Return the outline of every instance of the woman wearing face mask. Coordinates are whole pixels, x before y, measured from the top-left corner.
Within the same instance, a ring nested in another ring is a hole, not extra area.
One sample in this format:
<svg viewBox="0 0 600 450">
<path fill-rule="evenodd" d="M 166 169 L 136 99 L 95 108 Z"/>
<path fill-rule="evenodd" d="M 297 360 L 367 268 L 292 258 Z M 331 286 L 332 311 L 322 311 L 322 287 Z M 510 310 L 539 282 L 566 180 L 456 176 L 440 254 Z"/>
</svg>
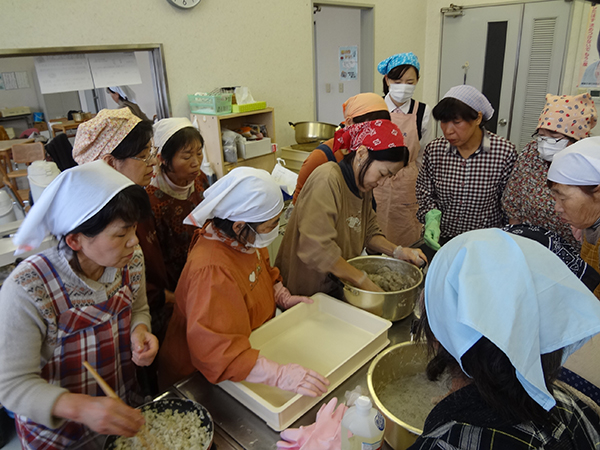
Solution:
<svg viewBox="0 0 600 450">
<path fill-rule="evenodd" d="M 539 118 L 538 127 L 533 136 L 535 139 L 525 146 L 518 158 L 502 198 L 502 205 L 509 218 L 511 224 L 525 223 L 542 227 L 555 232 L 578 250 L 582 245 L 575 239 L 569 225 L 562 221 L 554 209 L 554 200 L 547 185 L 548 170 L 555 155 L 570 145 L 588 136 L 591 129 L 596 125 L 597 117 L 596 108 L 588 93 L 575 96 L 559 96 L 546 94 L 546 104 Z"/>
<path fill-rule="evenodd" d="M 186 218 L 186 223 L 200 228 L 195 232 L 190 252 L 175 293 L 176 304 L 159 357 L 159 381 L 164 388 L 198 370 L 212 383 L 228 380 L 261 383 L 309 396 L 319 396 L 326 392 L 329 382 L 317 372 L 295 364 L 280 365 L 260 355 L 258 350 L 252 348 L 249 341 L 250 333 L 275 315 L 276 306 L 286 309 L 300 302 L 312 303 L 312 299 L 293 295 L 283 286 L 278 268 L 271 267 L 266 247 L 278 236 L 280 216 L 283 208 L 283 198 L 280 188 L 265 170 L 241 167 L 233 170 L 204 192 L 204 201 Z"/>
<path fill-rule="evenodd" d="M 416 216 L 418 208 L 416 196 L 416 182 L 424 148 L 433 138 L 434 128 L 430 122 L 431 110 L 426 104 L 415 101 L 412 97 L 419 78 L 420 65 L 416 56 L 412 53 L 395 54 L 378 64 L 378 70 L 383 76 L 383 86 L 385 101 L 391 115 L 391 119 L 402 131 L 406 145 L 409 151 L 409 163 L 393 177 L 386 180 L 373 191 L 377 206 L 377 215 L 380 226 L 387 238 L 402 245 L 411 245 L 420 238 L 422 226 Z"/>
<path fill-rule="evenodd" d="M 421 251 L 405 248 L 389 241 L 382 233 L 372 206 L 372 192 L 383 180 L 396 174 L 408 162 L 408 152 L 399 128 L 389 120 L 378 120 L 352 125 L 337 135 L 334 141 L 334 148 L 341 146 L 350 151 L 339 164 L 328 162 L 318 167 L 307 180 L 290 218 L 276 261 L 276 266 L 280 268 L 286 286 L 295 294 L 310 295 L 321 292 L 341 298 L 342 294 L 338 278 L 367 291 L 382 291 L 368 278 L 366 273 L 355 268 L 346 260 L 360 255 L 365 247 L 372 251 L 385 254 L 420 265 L 427 259 Z"/>
</svg>

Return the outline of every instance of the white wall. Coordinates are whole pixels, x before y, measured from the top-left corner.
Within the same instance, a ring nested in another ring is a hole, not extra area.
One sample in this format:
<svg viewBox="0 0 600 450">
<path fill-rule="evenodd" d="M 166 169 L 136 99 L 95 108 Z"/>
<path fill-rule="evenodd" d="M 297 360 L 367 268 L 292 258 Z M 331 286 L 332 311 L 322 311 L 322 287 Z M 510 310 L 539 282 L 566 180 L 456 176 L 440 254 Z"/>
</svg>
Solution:
<svg viewBox="0 0 600 450">
<path fill-rule="evenodd" d="M 0 58 L 0 72 L 27 72 L 29 84 L 29 88 L 9 90 L 0 90 L 0 108 L 9 108 L 13 107 L 26 106 L 31 108 L 32 112 L 37 111 L 41 111 L 41 103 L 38 98 L 35 87 L 34 74 L 35 71 L 34 60 L 31 56 L 26 58 Z"/>
<path fill-rule="evenodd" d="M 264 100 L 275 109 L 277 141 L 280 145 L 294 143 L 293 130 L 287 125 L 288 121 L 314 120 L 313 2 L 309 0 L 256 0 L 252 2 L 237 0 L 203 0 L 199 6 L 190 11 L 179 10 L 163 0 L 105 0 L 101 2 L 90 0 L 51 0 L 37 1 L 3 0 L 0 27 L 2 34 L 0 45 L 3 49 L 19 48 L 150 43 L 163 43 L 172 115 L 189 115 L 186 94 L 221 86 L 249 85 L 255 99 Z M 422 63 L 421 80 L 414 96 L 431 104 L 436 103 L 439 56 L 441 8 L 450 4 L 450 0 L 367 0 L 374 8 L 375 40 L 374 92 L 381 92 L 381 78 L 375 67 L 378 62 L 394 53 L 411 51 L 417 54 Z M 568 64 L 575 64 L 581 31 L 585 24 L 583 0 L 575 0 L 576 13 L 572 29 L 575 37 L 569 44 Z M 504 3 L 499 0 L 462 0 L 461 5 Z M 325 4 L 366 4 L 360 0 L 315 2 Z M 49 26 L 32 26 L 31 19 L 40 18 Z M 573 89 L 572 76 L 564 93 Z"/>
<path fill-rule="evenodd" d="M 190 11 L 179 10 L 163 0 L 105 0 L 101 2 L 90 0 L 51 0 L 24 2 L 19 0 L 3 0 L 0 22 L 2 48 L 14 48 L 151 43 L 163 43 L 172 111 L 173 115 L 189 115 L 186 94 L 221 86 L 249 85 L 255 99 L 264 100 L 275 109 L 278 142 L 283 145 L 293 143 L 293 130 L 287 125 L 288 121 L 314 120 L 314 106 L 312 0 L 258 0 L 251 2 L 236 0 L 203 0 L 199 6 Z M 377 62 L 393 53 L 407 51 L 424 54 L 425 16 L 424 0 L 369 0 L 375 7 L 375 58 Z M 32 26 L 31 17 L 38 17 L 50 26 Z M 380 90 L 381 76 L 376 75 L 376 86 Z"/>
</svg>

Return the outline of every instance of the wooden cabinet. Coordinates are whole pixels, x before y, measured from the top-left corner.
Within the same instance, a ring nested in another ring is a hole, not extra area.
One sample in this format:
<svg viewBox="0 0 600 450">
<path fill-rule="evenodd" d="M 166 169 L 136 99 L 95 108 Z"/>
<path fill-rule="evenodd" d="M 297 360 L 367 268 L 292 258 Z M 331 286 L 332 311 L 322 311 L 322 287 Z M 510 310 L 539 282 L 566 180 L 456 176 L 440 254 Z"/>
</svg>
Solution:
<svg viewBox="0 0 600 450">
<path fill-rule="evenodd" d="M 271 153 L 247 159 L 240 159 L 235 163 L 224 162 L 221 134 L 222 128 L 227 128 L 231 130 L 237 129 L 247 123 L 265 125 L 267 129 L 268 136 L 273 144 L 276 142 L 275 137 L 275 132 L 274 109 L 269 107 L 265 109 L 254 111 L 216 116 L 214 115 L 207 115 L 193 114 L 191 118 L 192 122 L 197 118 L 200 130 L 205 142 L 204 150 L 213 169 L 219 178 L 226 174 L 235 167 L 240 166 L 249 166 L 264 169 L 271 172 L 275 164 L 276 160 L 275 153 Z"/>
</svg>

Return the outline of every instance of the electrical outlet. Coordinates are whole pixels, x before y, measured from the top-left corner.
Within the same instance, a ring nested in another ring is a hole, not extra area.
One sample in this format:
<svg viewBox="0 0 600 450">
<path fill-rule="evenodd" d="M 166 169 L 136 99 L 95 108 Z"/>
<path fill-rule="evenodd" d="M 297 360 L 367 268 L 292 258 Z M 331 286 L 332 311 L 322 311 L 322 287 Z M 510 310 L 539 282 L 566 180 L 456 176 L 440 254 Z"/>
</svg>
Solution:
<svg viewBox="0 0 600 450">
<path fill-rule="evenodd" d="M 325 88 L 326 93 L 331 93 L 331 83 L 326 83 Z"/>
<path fill-rule="evenodd" d="M 344 83 L 339 83 L 338 89 L 339 91 L 339 93 L 343 93 L 344 91 Z"/>
</svg>

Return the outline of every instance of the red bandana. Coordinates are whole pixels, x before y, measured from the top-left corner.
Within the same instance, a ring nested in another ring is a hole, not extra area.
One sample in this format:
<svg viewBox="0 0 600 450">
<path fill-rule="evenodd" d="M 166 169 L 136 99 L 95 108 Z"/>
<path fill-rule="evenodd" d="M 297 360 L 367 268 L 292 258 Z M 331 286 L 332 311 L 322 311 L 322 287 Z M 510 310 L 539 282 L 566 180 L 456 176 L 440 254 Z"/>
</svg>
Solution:
<svg viewBox="0 0 600 450">
<path fill-rule="evenodd" d="M 343 129 L 336 131 L 334 139 L 334 152 L 341 148 L 348 149 L 355 152 L 362 144 L 370 150 L 375 151 L 405 146 L 402 133 L 398 127 L 389 120 L 380 119 L 352 125 Z"/>
</svg>

